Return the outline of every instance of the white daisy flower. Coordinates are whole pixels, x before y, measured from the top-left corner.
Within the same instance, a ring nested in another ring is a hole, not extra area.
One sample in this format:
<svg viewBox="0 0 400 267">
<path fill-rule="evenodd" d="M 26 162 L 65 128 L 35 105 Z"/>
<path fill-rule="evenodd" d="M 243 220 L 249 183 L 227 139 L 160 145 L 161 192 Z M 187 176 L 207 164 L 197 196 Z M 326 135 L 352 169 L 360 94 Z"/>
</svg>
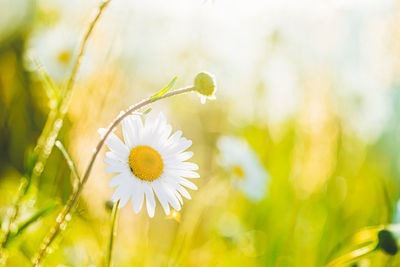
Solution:
<svg viewBox="0 0 400 267">
<path fill-rule="evenodd" d="M 227 170 L 231 172 L 234 178 L 233 183 L 252 201 L 259 201 L 263 199 L 267 192 L 268 173 L 266 171 L 263 167 L 258 157 L 245 140 L 236 137 L 228 136 L 222 136 L 218 142 L 218 147 L 221 153 L 220 161 L 220 165 Z"/>
<path fill-rule="evenodd" d="M 109 165 L 104 171 L 112 173 L 119 173 L 108 183 L 112 187 L 118 186 L 112 197 L 113 202 L 120 200 L 119 208 L 123 207 L 131 197 L 135 214 L 141 210 L 145 198 L 148 213 L 150 217 L 154 216 L 156 204 L 154 194 L 156 195 L 166 214 L 170 214 L 170 206 L 179 212 L 183 203 L 182 196 L 188 199 L 192 198 L 185 187 L 197 191 L 196 185 L 184 178 L 199 178 L 197 164 L 185 161 L 194 156 L 192 151 L 184 151 L 191 146 L 192 142 L 182 136 L 182 131 L 177 131 L 171 135 L 172 127 L 168 124 L 164 115 L 160 113 L 157 118 L 147 117 L 144 126 L 140 117 L 135 115 L 130 115 L 122 121 L 123 143 L 114 133 L 110 134 L 106 141 L 106 145 L 111 151 L 106 153 L 105 163 Z M 107 129 L 99 129 L 100 134 L 104 135 Z"/>
<path fill-rule="evenodd" d="M 72 30 L 71 28 L 64 25 L 59 25 L 44 31 L 37 33 L 30 42 L 30 46 L 39 59 L 41 61 L 52 78 L 57 81 L 62 81 L 70 72 L 75 54 L 76 45 L 79 41 L 79 36 L 77 32 Z"/>
<path fill-rule="evenodd" d="M 50 76 L 55 82 L 60 83 L 64 81 L 70 74 L 76 58 L 77 49 L 82 37 L 78 30 L 66 24 L 57 24 L 57 25 L 46 30 L 35 33 L 29 41 L 28 45 L 31 50 L 43 65 Z M 93 69 L 92 56 L 92 52 L 88 51 L 83 58 L 79 72 L 77 77 L 85 77 Z"/>
</svg>

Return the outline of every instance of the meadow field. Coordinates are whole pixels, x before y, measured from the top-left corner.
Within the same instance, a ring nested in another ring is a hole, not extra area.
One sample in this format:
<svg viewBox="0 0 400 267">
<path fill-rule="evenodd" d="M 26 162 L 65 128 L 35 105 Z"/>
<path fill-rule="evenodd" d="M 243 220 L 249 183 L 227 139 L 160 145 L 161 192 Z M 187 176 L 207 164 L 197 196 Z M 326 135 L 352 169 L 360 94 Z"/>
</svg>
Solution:
<svg viewBox="0 0 400 267">
<path fill-rule="evenodd" d="M 0 266 L 213 266 L 364 267 L 399 266 L 400 222 L 400 2 L 395 0 L 283 0 L 84 0 L 0 0 Z"/>
</svg>

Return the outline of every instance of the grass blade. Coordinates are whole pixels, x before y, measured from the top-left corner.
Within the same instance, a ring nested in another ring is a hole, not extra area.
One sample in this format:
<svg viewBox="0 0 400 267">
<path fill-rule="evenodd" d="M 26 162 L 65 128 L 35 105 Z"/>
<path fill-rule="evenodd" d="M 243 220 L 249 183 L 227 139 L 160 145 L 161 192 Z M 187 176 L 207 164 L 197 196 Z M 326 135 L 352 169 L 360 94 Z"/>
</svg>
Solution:
<svg viewBox="0 0 400 267">
<path fill-rule="evenodd" d="M 60 150 L 66 161 L 75 179 L 72 180 L 73 189 L 75 190 L 79 185 L 81 182 L 81 180 L 76 168 L 76 166 L 68 153 L 65 148 L 60 141 L 57 140 L 55 144 L 58 149 Z"/>
<path fill-rule="evenodd" d="M 24 222 L 22 223 L 18 226 L 18 230 L 14 233 L 11 234 L 9 239 L 9 243 L 7 243 L 8 245 L 12 241 L 17 237 L 23 233 L 23 231 L 42 217 L 46 215 L 51 212 L 57 208 L 58 204 L 52 204 L 37 212 L 31 217 Z"/>
<path fill-rule="evenodd" d="M 36 57 L 31 55 L 30 57 L 32 61 L 36 67 L 38 73 L 41 81 L 45 90 L 50 101 L 50 108 L 52 109 L 56 108 L 60 98 L 60 94 L 59 91 L 43 66 L 40 62 Z"/>
<path fill-rule="evenodd" d="M 116 222 L 120 200 L 118 200 L 114 205 L 111 216 L 112 216 L 112 220 L 111 225 L 109 240 L 107 249 L 107 253 L 106 266 L 108 267 L 112 266 L 112 255 L 114 242 L 114 238 L 116 235 L 116 230 L 117 226 Z"/>
</svg>

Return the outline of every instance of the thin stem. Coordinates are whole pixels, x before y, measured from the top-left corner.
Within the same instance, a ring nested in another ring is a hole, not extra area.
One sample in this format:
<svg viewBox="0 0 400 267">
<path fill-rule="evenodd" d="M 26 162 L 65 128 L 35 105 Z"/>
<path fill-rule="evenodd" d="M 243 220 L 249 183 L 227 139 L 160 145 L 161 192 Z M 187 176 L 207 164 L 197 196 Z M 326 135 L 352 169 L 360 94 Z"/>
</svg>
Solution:
<svg viewBox="0 0 400 267">
<path fill-rule="evenodd" d="M 107 7 L 111 0 L 103 0 L 99 6 L 96 10 L 92 19 L 90 22 L 88 27 L 81 42 L 77 58 L 73 68 L 69 79 L 65 88 L 61 93 L 61 97 L 67 99 L 67 101 L 64 101 L 64 105 L 61 105 L 61 113 L 66 113 L 72 93 L 72 89 L 75 83 L 76 76 L 78 72 L 82 58 L 84 54 L 88 39 L 93 31 L 94 27 L 100 18 L 102 14 L 104 9 Z"/>
<path fill-rule="evenodd" d="M 378 249 L 378 246 L 376 242 L 373 242 L 373 243 L 356 250 L 355 250 L 336 259 L 327 264 L 326 267 L 333 267 L 347 265 L 355 262 L 366 256 L 371 253 Z"/>
<path fill-rule="evenodd" d="M 80 44 L 78 55 L 67 83 L 66 87 L 64 87 L 60 94 L 60 103 L 55 109 L 50 112 L 43 131 L 38 143 L 38 149 L 43 148 L 38 153 L 38 159 L 33 170 L 32 181 L 37 182 L 37 181 L 44 169 L 44 166 L 51 152 L 60 130 L 62 126 L 64 117 L 68 109 L 71 99 L 76 78 L 85 49 L 89 38 L 95 26 L 102 14 L 104 9 L 106 8 L 111 0 L 103 0 L 97 9 L 92 20 L 91 20 Z"/>
<path fill-rule="evenodd" d="M 107 6 L 111 0 L 103 0 L 88 27 L 81 42 L 78 54 L 77 59 L 74 65 L 66 87 L 61 93 L 60 102 L 58 106 L 51 110 L 48 116 L 44 127 L 34 150 L 37 156 L 30 178 L 27 183 L 24 179 L 21 183 L 17 198 L 12 208 L 13 212 L 9 219 L 9 223 L 5 233 L 6 237 L 1 244 L 1 248 L 5 248 L 7 244 L 11 226 L 13 225 L 15 220 L 18 216 L 20 203 L 30 187 L 32 183 L 37 183 L 43 171 L 48 158 L 54 146 L 55 141 L 62 126 L 64 117 L 68 109 L 74 86 L 76 76 L 79 69 L 81 60 L 84 54 L 87 42 L 93 30 L 103 11 Z"/>
<path fill-rule="evenodd" d="M 49 99 L 49 107 L 52 109 L 56 108 L 57 104 L 60 99 L 59 91 L 52 80 L 44 67 L 41 63 L 38 58 L 37 58 L 33 55 L 29 55 L 30 59 L 35 65 L 44 86 L 43 86 L 46 92 Z"/>
<path fill-rule="evenodd" d="M 95 161 L 99 153 L 107 138 L 114 128 L 118 126 L 121 121 L 133 112 L 134 112 L 156 101 L 195 90 L 193 86 L 188 87 L 171 91 L 160 97 L 154 98 L 151 97 L 143 100 L 140 102 L 132 106 L 124 113 L 116 118 L 112 123 L 106 132 L 97 145 L 91 158 L 80 184 L 77 189 L 72 195 L 58 216 L 55 224 L 46 237 L 43 242 L 36 257 L 34 259 L 32 264 L 37 267 L 40 262 L 45 254 L 47 249 L 57 235 L 60 231 L 62 225 L 65 225 L 65 217 L 69 214 L 76 204 L 76 202 L 81 192 L 89 177 Z"/>
<path fill-rule="evenodd" d="M 112 265 L 112 257 L 114 242 L 114 237 L 116 236 L 117 226 L 116 220 L 118 213 L 119 206 L 120 200 L 118 200 L 114 205 L 113 207 L 112 214 L 111 213 L 112 218 L 110 232 L 109 241 L 107 251 L 106 267 L 111 267 Z"/>
</svg>

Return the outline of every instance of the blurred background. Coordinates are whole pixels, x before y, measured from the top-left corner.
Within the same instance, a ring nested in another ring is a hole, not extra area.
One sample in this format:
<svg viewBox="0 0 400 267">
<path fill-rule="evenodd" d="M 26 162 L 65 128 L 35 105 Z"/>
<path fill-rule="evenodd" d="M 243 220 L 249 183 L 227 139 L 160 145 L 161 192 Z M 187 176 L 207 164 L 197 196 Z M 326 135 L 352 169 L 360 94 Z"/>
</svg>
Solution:
<svg viewBox="0 0 400 267">
<path fill-rule="evenodd" d="M 400 5 L 396 0 L 298 1 L 184 0 L 112 0 L 95 29 L 88 43 L 69 108 L 58 138 L 65 146 L 82 174 L 99 139 L 97 129 L 106 126 L 124 109 L 163 88 L 175 76 L 179 76 L 175 88 L 191 85 L 198 71 L 207 70 L 216 76 L 218 89 L 215 100 L 202 105 L 195 94 L 184 95 L 155 103 L 147 116 L 155 116 L 160 110 L 166 115 L 174 130 L 182 130 L 185 137 L 193 141 L 194 162 L 199 163 L 201 179 L 195 180 L 200 190 L 191 192 L 192 200 L 186 201 L 181 211 L 166 217 L 158 204 L 155 218 L 150 219 L 143 210 L 135 216 L 130 203 L 121 210 L 114 254 L 114 266 L 321 266 L 360 245 L 351 236 L 364 227 L 400 222 L 397 210 L 400 181 L 399 77 L 400 33 Z M 92 0 L 0 0 L 0 217 L 3 224 L 18 191 L 21 176 L 29 172 L 29 156 L 41 133 L 50 110 L 48 97 L 32 58 L 39 60 L 58 87 L 63 87 L 69 77 L 82 35 L 99 1 Z M 108 238 L 111 211 L 107 203 L 114 190 L 106 185 L 113 175 L 104 173 L 104 147 L 70 222 L 51 247 L 42 266 L 102 266 Z M 22 223 L 44 208 L 52 207 L 9 242 L 7 265 L 28 267 L 40 244 L 72 190 L 73 177 L 60 151 L 54 147 L 37 185 L 37 197 L 24 196 L 16 223 Z M 400 266 L 400 258 L 377 252 L 350 266 Z"/>
</svg>

